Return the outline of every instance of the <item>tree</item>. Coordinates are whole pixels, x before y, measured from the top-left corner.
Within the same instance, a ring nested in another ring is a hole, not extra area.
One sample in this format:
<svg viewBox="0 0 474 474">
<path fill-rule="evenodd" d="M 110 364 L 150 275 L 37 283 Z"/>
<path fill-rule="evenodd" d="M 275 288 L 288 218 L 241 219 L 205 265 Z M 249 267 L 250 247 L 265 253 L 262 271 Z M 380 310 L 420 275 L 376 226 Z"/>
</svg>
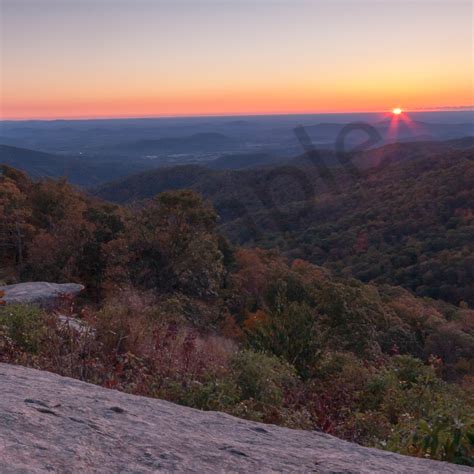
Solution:
<svg viewBox="0 0 474 474">
<path fill-rule="evenodd" d="M 128 278 L 130 282 L 144 288 L 152 288 L 166 292 L 176 290 L 192 296 L 205 297 L 216 296 L 218 289 L 222 286 L 224 274 L 223 255 L 219 247 L 219 237 L 216 231 L 217 216 L 211 205 L 207 203 L 193 191 L 183 190 L 159 194 L 139 208 L 131 209 L 128 215 L 125 229 L 120 238 L 107 246 L 110 255 L 108 273 L 112 280 L 119 275 L 123 278 Z"/>
<path fill-rule="evenodd" d="M 19 273 L 22 271 L 25 258 L 25 240 L 28 235 L 32 233 L 33 228 L 28 222 L 31 215 L 31 211 L 28 206 L 28 198 L 21 188 L 21 184 L 25 185 L 26 176 L 22 173 L 7 167 L 2 167 L 0 178 L 0 261 L 3 262 L 3 266 L 13 265 Z"/>
</svg>

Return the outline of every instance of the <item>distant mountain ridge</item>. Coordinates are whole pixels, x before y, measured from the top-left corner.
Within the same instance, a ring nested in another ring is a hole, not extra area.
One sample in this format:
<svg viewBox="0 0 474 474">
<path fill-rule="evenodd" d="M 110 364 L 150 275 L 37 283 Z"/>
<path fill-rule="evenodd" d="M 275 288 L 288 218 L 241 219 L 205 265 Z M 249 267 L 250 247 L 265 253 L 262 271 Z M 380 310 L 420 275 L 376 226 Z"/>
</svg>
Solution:
<svg viewBox="0 0 474 474">
<path fill-rule="evenodd" d="M 201 152 L 217 152 L 230 150 L 239 148 L 238 143 L 233 139 L 221 133 L 198 133 L 187 136 L 140 140 L 101 148 L 99 149 L 103 152 L 115 153 L 150 154 L 172 154 Z"/>
<path fill-rule="evenodd" d="M 346 124 L 362 123 L 375 127 L 386 141 L 443 140 L 459 138 L 468 135 L 474 135 L 474 111 L 442 112 L 425 113 L 410 111 L 404 117 L 397 120 L 398 126 L 391 129 L 392 115 L 388 113 L 358 114 L 320 114 L 232 117 L 198 117 L 82 120 L 24 121 L 0 121 L 0 143 L 8 145 L 54 153 L 60 152 L 70 156 L 93 155 L 97 157 L 136 156 L 166 153 L 174 154 L 187 153 L 207 153 L 265 153 L 269 152 L 278 156 L 292 156 L 301 148 L 294 135 L 294 128 L 302 124 L 316 145 L 325 144 L 324 148 L 333 148 L 336 137 Z M 347 140 L 350 144 L 356 136 L 348 136 Z M 411 122 L 410 126 L 404 126 L 404 119 Z M 177 138 L 181 143 L 172 143 Z M 192 146 L 184 146 L 186 142 Z M 218 137 L 212 134 L 223 135 Z"/>
<path fill-rule="evenodd" d="M 304 170 L 310 179 L 320 180 L 320 171 L 312 160 L 304 153 L 292 158 L 281 158 L 271 157 L 266 154 L 225 155 L 215 160 L 201 164 L 171 166 L 149 170 L 102 185 L 93 192 L 104 199 L 122 203 L 145 199 L 165 190 L 186 187 L 194 188 L 209 198 L 220 187 L 225 190 L 227 184 L 234 186 L 232 195 L 239 194 L 239 190 L 257 185 L 281 167 L 292 167 Z M 462 139 L 446 141 L 410 142 L 395 143 L 352 154 L 351 161 L 362 170 L 385 165 L 394 162 L 411 160 L 458 150 L 468 150 L 471 143 L 474 147 L 474 138 L 466 137 Z M 348 179 L 336 169 L 343 167 L 341 159 L 336 152 L 329 150 L 319 150 L 317 161 L 334 170 L 342 181 Z M 231 164 L 233 160 L 238 161 L 236 165 Z M 321 183 L 322 191 L 326 185 Z"/>
<path fill-rule="evenodd" d="M 97 185 L 115 179 L 150 168 L 151 166 L 136 161 L 132 162 L 108 162 L 104 160 L 96 160 L 85 157 L 75 157 L 48 153 L 0 144 L 0 164 L 4 164 L 19 169 L 28 173 L 34 179 L 46 177 L 56 178 L 63 177 L 67 178 L 71 183 L 85 187 Z"/>
</svg>

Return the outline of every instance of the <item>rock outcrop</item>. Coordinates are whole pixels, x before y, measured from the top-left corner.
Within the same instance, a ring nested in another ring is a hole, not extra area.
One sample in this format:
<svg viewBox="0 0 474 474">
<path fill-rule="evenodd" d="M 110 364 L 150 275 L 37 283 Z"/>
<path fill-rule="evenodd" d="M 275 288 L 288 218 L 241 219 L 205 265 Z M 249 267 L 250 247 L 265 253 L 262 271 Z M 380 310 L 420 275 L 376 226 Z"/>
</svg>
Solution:
<svg viewBox="0 0 474 474">
<path fill-rule="evenodd" d="M 2 473 L 77 472 L 95 473 L 176 471 L 185 472 L 279 472 L 441 473 L 474 472 L 471 468 L 404 456 L 352 444 L 322 433 L 294 430 L 242 420 L 222 413 L 199 411 L 159 400 L 125 394 L 49 373 L 0 363 L 0 456 Z"/>
<path fill-rule="evenodd" d="M 28 282 L 4 286 L 0 286 L 0 295 L 3 291 L 4 294 L 1 299 L 7 304 L 34 304 L 47 307 L 52 307 L 60 301 L 61 297 L 68 296 L 75 296 L 84 290 L 84 286 L 76 283 L 66 283 L 62 284 L 43 282 Z"/>
</svg>

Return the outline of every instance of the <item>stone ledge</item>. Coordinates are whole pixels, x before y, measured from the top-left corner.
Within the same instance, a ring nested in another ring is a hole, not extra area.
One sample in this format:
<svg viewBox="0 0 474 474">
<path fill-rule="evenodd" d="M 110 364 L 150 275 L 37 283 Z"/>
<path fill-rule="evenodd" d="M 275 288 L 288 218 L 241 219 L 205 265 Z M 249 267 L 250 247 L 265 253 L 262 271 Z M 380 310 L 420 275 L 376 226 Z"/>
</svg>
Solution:
<svg viewBox="0 0 474 474">
<path fill-rule="evenodd" d="M 381 450 L 365 448 L 322 433 L 296 430 L 242 420 L 219 412 L 206 412 L 184 407 L 160 400 L 126 394 L 42 371 L 0 363 L 0 458 L 2 462 L 1 473 L 80 472 L 96 473 L 177 471 L 182 472 L 303 472 L 335 473 L 449 473 L 474 472 L 472 468 L 399 455 Z"/>
<path fill-rule="evenodd" d="M 28 282 L 4 286 L 0 286 L 0 293 L 3 292 L 4 294 L 1 299 L 7 304 L 34 304 L 48 307 L 53 306 L 60 301 L 61 297 L 66 296 L 70 296 L 74 297 L 84 290 L 84 285 L 73 283 L 63 283 L 63 284 L 44 282 Z"/>
</svg>

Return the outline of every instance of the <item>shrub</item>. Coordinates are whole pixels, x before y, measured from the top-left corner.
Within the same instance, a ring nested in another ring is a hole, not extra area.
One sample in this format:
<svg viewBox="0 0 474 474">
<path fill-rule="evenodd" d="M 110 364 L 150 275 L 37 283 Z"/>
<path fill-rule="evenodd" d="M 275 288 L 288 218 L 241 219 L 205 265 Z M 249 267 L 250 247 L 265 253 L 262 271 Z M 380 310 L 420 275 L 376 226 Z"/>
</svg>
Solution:
<svg viewBox="0 0 474 474">
<path fill-rule="evenodd" d="M 275 356 L 244 350 L 237 353 L 231 358 L 230 365 L 233 376 L 239 388 L 241 400 L 254 400 L 263 404 L 276 406 L 283 403 L 286 390 L 297 385 L 297 378 L 294 369 L 288 364 Z"/>
<path fill-rule="evenodd" d="M 474 419 L 460 419 L 447 415 L 439 414 L 431 419 L 430 421 L 420 420 L 413 426 L 407 426 L 402 424 L 397 430 L 389 442 L 388 447 L 398 452 L 412 456 L 423 457 L 465 465 L 474 466 Z"/>
<path fill-rule="evenodd" d="M 10 305 L 7 307 L 0 307 L 0 326 L 4 327 L 7 336 L 20 348 L 25 351 L 34 353 L 38 351 L 41 340 L 44 334 L 44 327 L 45 313 L 40 309 L 34 306 L 22 305 Z"/>
<path fill-rule="evenodd" d="M 278 289 L 274 289 L 275 293 L 272 297 L 272 308 L 267 317 L 261 311 L 249 316 L 245 322 L 248 344 L 256 350 L 268 352 L 284 359 L 297 369 L 299 375 L 305 378 L 310 376 L 320 355 L 320 336 L 317 325 L 318 313 L 306 303 L 301 303 L 289 301 L 287 295 L 287 283 L 280 280 Z"/>
</svg>

